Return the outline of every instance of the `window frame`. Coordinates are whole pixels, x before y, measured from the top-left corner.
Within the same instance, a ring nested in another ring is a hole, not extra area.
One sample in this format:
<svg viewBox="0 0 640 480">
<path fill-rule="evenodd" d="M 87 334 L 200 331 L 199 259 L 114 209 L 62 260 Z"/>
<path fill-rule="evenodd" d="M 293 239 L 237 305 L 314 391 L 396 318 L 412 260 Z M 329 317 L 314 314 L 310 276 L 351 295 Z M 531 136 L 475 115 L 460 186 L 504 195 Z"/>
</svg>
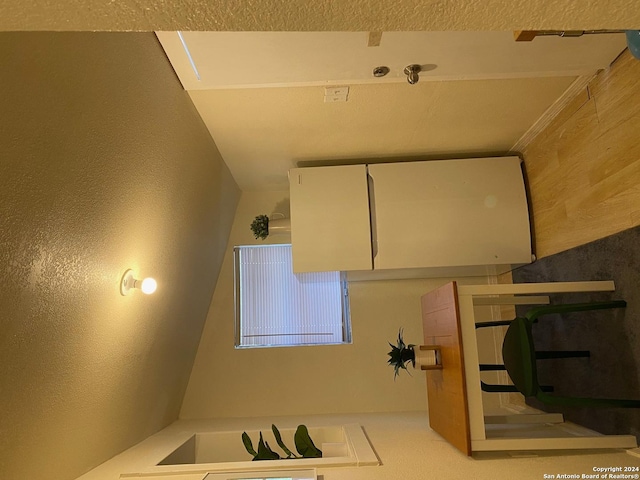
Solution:
<svg viewBox="0 0 640 480">
<path fill-rule="evenodd" d="M 350 308 L 349 288 L 346 272 L 340 272 L 340 285 L 342 313 L 341 318 L 342 341 L 338 342 L 323 342 L 287 344 L 282 345 L 278 344 L 272 345 L 243 345 L 241 335 L 241 299 L 240 290 L 242 285 L 240 275 L 240 253 L 242 249 L 278 247 L 286 246 L 291 248 L 291 243 L 284 243 L 280 244 L 252 245 L 238 245 L 233 247 L 234 277 L 234 349 L 274 348 L 298 347 L 317 346 L 340 345 L 352 344 L 352 332 Z M 294 274 L 292 270 L 291 275 L 305 275 L 305 273 Z"/>
</svg>

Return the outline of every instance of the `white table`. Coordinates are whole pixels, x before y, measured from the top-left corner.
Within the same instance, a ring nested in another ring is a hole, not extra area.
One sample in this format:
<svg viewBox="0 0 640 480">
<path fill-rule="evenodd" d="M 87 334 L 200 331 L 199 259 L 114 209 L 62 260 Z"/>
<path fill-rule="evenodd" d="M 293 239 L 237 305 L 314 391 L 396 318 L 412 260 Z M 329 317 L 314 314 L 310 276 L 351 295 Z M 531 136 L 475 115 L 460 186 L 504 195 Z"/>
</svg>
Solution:
<svg viewBox="0 0 640 480">
<path fill-rule="evenodd" d="M 443 370 L 430 370 L 426 372 L 431 427 L 466 454 L 481 451 L 504 451 L 574 449 L 631 448 L 638 446 L 634 435 L 597 435 L 586 433 L 584 429 L 552 427 L 539 429 L 534 436 L 514 435 L 500 438 L 491 435 L 492 427 L 487 430 L 487 425 L 506 424 L 560 423 L 562 427 L 562 416 L 558 414 L 485 416 L 483 409 L 474 305 L 548 303 L 547 297 L 536 296 L 533 300 L 512 295 L 526 295 L 577 292 L 615 291 L 614 281 L 593 281 L 589 282 L 569 282 L 479 285 L 458 285 L 452 282 L 422 297 L 424 338 L 426 343 L 434 344 L 443 343 Z M 450 401 L 460 397 L 462 401 L 456 402 Z M 457 388 L 458 392 L 450 393 Z"/>
</svg>

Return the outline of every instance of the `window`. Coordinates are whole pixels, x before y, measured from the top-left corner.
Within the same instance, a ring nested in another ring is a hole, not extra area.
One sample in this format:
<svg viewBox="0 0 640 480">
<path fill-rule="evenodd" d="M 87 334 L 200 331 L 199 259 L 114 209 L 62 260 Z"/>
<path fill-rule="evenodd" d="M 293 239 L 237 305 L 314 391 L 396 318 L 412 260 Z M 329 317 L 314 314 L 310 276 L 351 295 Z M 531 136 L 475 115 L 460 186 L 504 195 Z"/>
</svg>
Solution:
<svg viewBox="0 0 640 480">
<path fill-rule="evenodd" d="M 317 480 L 316 469 L 308 469 L 306 470 L 299 470 L 293 471 L 289 470 L 265 472 L 260 472 L 250 473 L 246 472 L 242 473 L 209 473 L 203 480 Z"/>
<path fill-rule="evenodd" d="M 235 264 L 235 348 L 313 345 L 351 343 L 348 292 L 346 278 L 342 272 L 321 272 L 294 274 L 292 268 L 291 245 L 241 246 L 234 248 Z"/>
</svg>

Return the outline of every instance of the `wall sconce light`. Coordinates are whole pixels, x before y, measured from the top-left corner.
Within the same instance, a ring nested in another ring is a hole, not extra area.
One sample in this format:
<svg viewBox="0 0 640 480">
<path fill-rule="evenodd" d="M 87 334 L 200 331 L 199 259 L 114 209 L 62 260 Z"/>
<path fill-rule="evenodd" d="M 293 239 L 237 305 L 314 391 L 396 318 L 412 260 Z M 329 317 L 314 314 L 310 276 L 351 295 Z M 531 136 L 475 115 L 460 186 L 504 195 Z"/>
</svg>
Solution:
<svg viewBox="0 0 640 480">
<path fill-rule="evenodd" d="M 121 281 L 120 290 L 122 295 L 125 296 L 129 294 L 131 289 L 138 288 L 145 294 L 151 294 L 155 292 L 157 288 L 157 283 L 155 279 L 149 277 L 142 280 L 136 279 L 133 275 L 133 271 L 129 268 L 124 274 Z"/>
</svg>

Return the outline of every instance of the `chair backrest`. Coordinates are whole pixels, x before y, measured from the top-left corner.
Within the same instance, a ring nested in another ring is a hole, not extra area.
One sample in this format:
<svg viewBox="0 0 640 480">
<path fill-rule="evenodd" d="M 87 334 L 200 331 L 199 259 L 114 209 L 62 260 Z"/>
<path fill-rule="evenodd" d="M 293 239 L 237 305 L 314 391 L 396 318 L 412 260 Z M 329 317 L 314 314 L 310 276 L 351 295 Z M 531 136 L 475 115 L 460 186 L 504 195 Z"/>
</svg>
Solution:
<svg viewBox="0 0 640 480">
<path fill-rule="evenodd" d="M 531 330 L 531 321 L 525 318 L 517 317 L 510 324 L 505 335 L 502 350 L 503 362 L 509 376 L 518 390 L 525 396 L 535 396 L 539 390 L 539 386 L 537 381 L 536 358 L 535 350 Z"/>
</svg>

